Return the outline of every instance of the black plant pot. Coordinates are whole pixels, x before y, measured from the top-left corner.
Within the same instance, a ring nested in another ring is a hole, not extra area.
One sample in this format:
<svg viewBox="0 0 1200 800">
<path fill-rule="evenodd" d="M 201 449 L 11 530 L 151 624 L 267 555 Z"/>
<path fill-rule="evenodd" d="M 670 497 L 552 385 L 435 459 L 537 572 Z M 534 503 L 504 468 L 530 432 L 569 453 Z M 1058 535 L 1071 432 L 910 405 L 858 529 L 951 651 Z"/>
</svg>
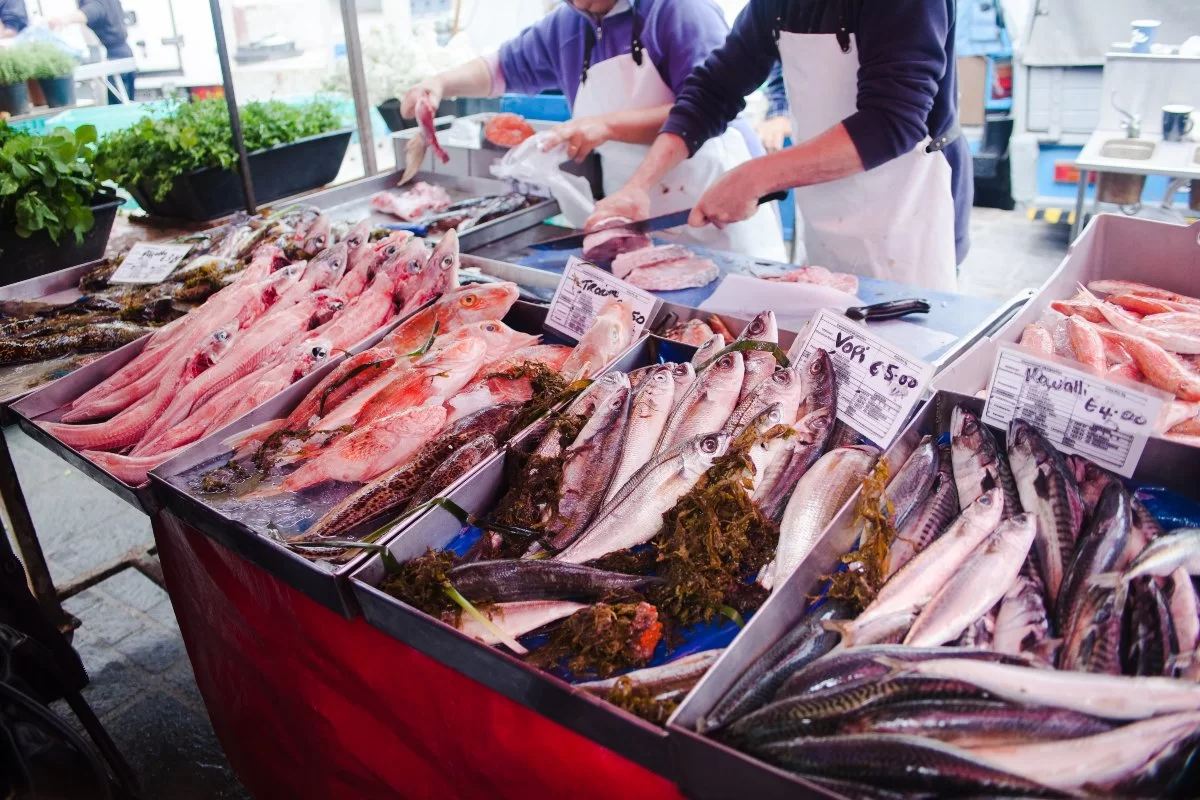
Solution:
<svg viewBox="0 0 1200 800">
<path fill-rule="evenodd" d="M 30 108 L 30 99 L 27 84 L 23 81 L 16 84 L 0 85 L 0 111 L 7 112 L 13 116 L 17 116 L 28 112 Z"/>
<path fill-rule="evenodd" d="M 39 231 L 27 238 L 19 238 L 9 225 L 0 225 L 0 285 L 7 285 L 54 272 L 101 258 L 106 248 L 117 210 L 123 201 L 110 189 L 102 186 L 90 204 L 94 219 L 93 229 L 84 234 L 82 243 L 76 243 L 73 233 L 67 232 L 60 235 L 58 243 L 53 242 L 47 233 Z"/>
<path fill-rule="evenodd" d="M 43 78 L 38 81 L 40 85 L 48 106 L 52 108 L 56 108 L 73 105 L 76 100 L 74 76 L 64 76 L 53 78 Z"/>
<path fill-rule="evenodd" d="M 402 118 L 400 111 L 400 100 L 396 98 L 391 98 L 384 101 L 377 106 L 379 112 L 390 131 L 394 132 L 406 129 L 415 126 L 415 121 Z"/>
</svg>

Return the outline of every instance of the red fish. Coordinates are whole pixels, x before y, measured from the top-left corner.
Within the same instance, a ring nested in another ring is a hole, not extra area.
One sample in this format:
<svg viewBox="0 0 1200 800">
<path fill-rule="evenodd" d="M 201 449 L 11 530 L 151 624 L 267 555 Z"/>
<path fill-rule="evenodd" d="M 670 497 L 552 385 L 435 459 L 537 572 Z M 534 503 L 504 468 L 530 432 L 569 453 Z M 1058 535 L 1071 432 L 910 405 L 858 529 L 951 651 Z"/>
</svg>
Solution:
<svg viewBox="0 0 1200 800">
<path fill-rule="evenodd" d="M 423 137 L 443 164 L 449 162 L 449 155 L 442 147 L 438 141 L 434 124 L 436 109 L 427 98 L 423 97 L 417 102 L 415 111 L 416 119 L 421 129 Z"/>
</svg>

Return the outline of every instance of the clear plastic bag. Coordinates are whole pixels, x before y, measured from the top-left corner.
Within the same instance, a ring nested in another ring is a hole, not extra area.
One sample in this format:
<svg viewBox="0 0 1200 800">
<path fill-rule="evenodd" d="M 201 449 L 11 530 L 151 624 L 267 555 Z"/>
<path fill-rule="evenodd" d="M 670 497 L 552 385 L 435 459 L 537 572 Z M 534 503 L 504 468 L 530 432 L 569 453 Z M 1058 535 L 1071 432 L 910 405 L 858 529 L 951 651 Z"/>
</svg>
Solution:
<svg viewBox="0 0 1200 800">
<path fill-rule="evenodd" d="M 588 183 L 584 178 L 565 173 L 558 166 L 566 160 L 564 143 L 543 153 L 540 145 L 549 136 L 548 132 L 541 132 L 509 151 L 500 162 L 491 167 L 492 174 L 499 178 L 546 186 L 559 205 L 563 216 L 572 227 L 581 228 L 594 209 L 595 199 Z"/>
</svg>

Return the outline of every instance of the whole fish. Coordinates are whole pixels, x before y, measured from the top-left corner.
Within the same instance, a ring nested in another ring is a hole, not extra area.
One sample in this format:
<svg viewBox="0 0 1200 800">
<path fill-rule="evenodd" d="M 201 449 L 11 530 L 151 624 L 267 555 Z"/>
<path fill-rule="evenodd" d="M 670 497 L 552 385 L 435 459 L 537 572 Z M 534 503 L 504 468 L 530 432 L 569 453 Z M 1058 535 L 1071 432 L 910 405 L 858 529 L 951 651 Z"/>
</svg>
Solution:
<svg viewBox="0 0 1200 800">
<path fill-rule="evenodd" d="M 1004 516 L 1011 516 L 1024 510 L 1014 478 L 991 432 L 968 407 L 960 405 L 953 409 L 951 423 L 951 447 L 954 474 L 960 505 L 965 508 L 985 492 L 996 487 L 1003 489 L 1004 505 Z"/>
<path fill-rule="evenodd" d="M 768 377 L 775 371 L 777 363 L 773 352 L 750 349 L 742 352 L 745 373 L 739 395 L 739 401 L 758 387 L 759 383 Z M 734 343 L 747 341 L 778 344 L 778 329 L 774 311 L 767 310 L 760 313 L 750 322 L 736 339 Z"/>
<path fill-rule="evenodd" d="M 881 657 L 884 663 L 893 666 L 893 676 L 914 675 L 973 684 L 989 694 L 1015 703 L 1043 705 L 1071 710 L 1111 720 L 1136 720 L 1167 714 L 1200 711 L 1200 685 L 1159 677 L 1131 677 L 1041 669 L 960 658 L 947 658 L 922 661 L 902 661 Z"/>
<path fill-rule="evenodd" d="M 504 373 L 532 363 L 540 364 L 560 374 L 563 366 L 572 349 L 564 345 L 546 344 L 537 344 L 540 337 L 515 331 L 497 320 L 497 325 L 503 325 L 513 338 L 507 344 L 509 351 L 506 355 L 484 364 L 474 378 L 478 380 L 491 373 Z"/>
<path fill-rule="evenodd" d="M 151 333 L 151 328 L 126 322 L 114 321 L 83 326 L 58 333 L 17 340 L 13 339 L 0 340 L 0 366 L 48 360 L 66 355 L 112 351 Z"/>
<path fill-rule="evenodd" d="M 577 602 L 556 600 L 539 600 L 492 604 L 481 611 L 493 625 L 514 639 L 551 623 L 570 616 L 588 606 Z M 486 645 L 495 646 L 501 641 L 495 634 L 470 615 L 465 613 L 450 621 L 464 634 Z"/>
<path fill-rule="evenodd" d="M 1200 401 L 1200 377 L 1183 361 L 1166 348 L 1144 337 L 1110 330 L 1101 330 L 1102 336 L 1118 343 L 1130 354 L 1138 368 L 1144 374 L 1146 382 L 1185 401 Z M 1144 328 L 1164 336 L 1168 335 L 1151 328 Z M 1193 337 L 1199 343 L 1200 337 Z"/>
<path fill-rule="evenodd" d="M 1180 566 L 1171 574 L 1167 581 L 1166 590 L 1175 643 L 1174 656 L 1170 665 L 1168 675 L 1177 675 L 1181 673 L 1180 662 L 1187 661 L 1200 645 L 1200 602 L 1187 570 Z"/>
<path fill-rule="evenodd" d="M 1053 341 L 1050 333 L 1043 325 L 1036 323 L 1025 325 L 1020 338 L 1019 345 L 1039 355 L 1046 356 L 1053 355 Z"/>
<path fill-rule="evenodd" d="M 762 746 L 754 752 L 768 762 L 802 773 L 861 779 L 865 775 L 891 788 L 945 795 L 981 796 L 992 795 L 1045 795 L 1053 793 L 1037 782 L 997 767 L 968 750 L 960 749 L 939 741 L 915 736 L 858 734 L 841 736 L 797 739 Z"/>
<path fill-rule="evenodd" d="M 623 679 L 629 681 L 634 688 L 644 689 L 659 697 L 672 692 L 688 691 L 699 681 L 720 656 L 723 650 L 719 649 L 710 649 L 689 655 L 658 666 L 635 670 L 613 678 L 577 683 L 575 687 L 602 697 L 606 696 Z"/>
<path fill-rule="evenodd" d="M 1080 535 L 1074 556 L 1064 576 L 1055 617 L 1058 629 L 1066 636 L 1072 630 L 1092 588 L 1092 580 L 1097 575 L 1108 572 L 1120 566 L 1126 551 L 1132 527 L 1131 497 L 1119 481 L 1111 481 L 1105 488 L 1087 526 Z"/>
<path fill-rule="evenodd" d="M 459 286 L 460 253 L 457 234 L 453 231 L 447 231 L 442 237 L 418 274 L 400 286 L 397 293 L 402 299 L 398 313 L 402 317 L 414 312 L 430 301 L 434 300 L 444 293 Z"/>
<path fill-rule="evenodd" d="M 629 479 L 649 461 L 673 406 L 675 385 L 672 366 L 658 365 L 653 367 L 643 380 L 632 401 L 624 439 L 620 447 L 619 458 L 612 480 L 604 498 L 604 503 L 612 500 Z"/>
<path fill-rule="evenodd" d="M 1038 521 L 1038 531 L 1035 543 L 1036 562 L 1046 589 L 1047 599 L 1052 607 L 1057 604 L 1064 573 L 1072 558 L 1083 515 L 1083 504 L 1077 486 L 1062 457 L 1046 439 L 1024 420 L 1013 419 L 1008 432 L 1008 452 L 1023 507 L 1035 515 Z"/>
<path fill-rule="evenodd" d="M 598 374 L 630 346 L 633 340 L 633 329 L 632 310 L 628 305 L 617 300 L 609 300 L 598 312 L 590 327 L 580 339 L 571 355 L 563 365 L 563 372 L 568 378 L 587 377 Z"/>
<path fill-rule="evenodd" d="M 311 257 L 326 249 L 331 242 L 331 227 L 332 219 L 322 211 L 308 228 L 299 246 L 299 250 L 307 256 Z"/>
<path fill-rule="evenodd" d="M 779 404 L 784 425 L 794 423 L 802 399 L 803 383 L 799 371 L 795 366 L 776 370 L 767 377 L 758 381 L 754 389 L 748 392 L 743 392 L 737 405 L 724 426 L 725 431 L 735 436 L 766 408 L 774 404 Z"/>
<path fill-rule="evenodd" d="M 1131 494 L 1131 501 L 1133 527 L 1129 543 L 1128 553 L 1135 557 L 1139 554 L 1152 542 L 1166 534 L 1165 530 L 1136 494 Z"/>
<path fill-rule="evenodd" d="M 830 521 L 854 494 L 873 467 L 880 453 L 874 447 L 860 446 L 835 450 L 821 457 L 799 481 L 785 509 L 780 526 L 779 542 L 770 576 L 762 581 L 764 588 L 771 589 L 782 585 L 813 548 Z"/>
<path fill-rule="evenodd" d="M 437 467 L 458 450 L 483 435 L 501 437 L 521 409 L 521 404 L 508 404 L 482 410 L 457 421 L 424 446 L 405 463 L 384 474 L 350 495 L 328 512 L 307 531 L 306 535 L 313 538 L 337 535 L 353 528 L 361 523 L 403 506 L 426 481 Z"/>
<path fill-rule="evenodd" d="M 747 435 L 753 436 L 748 455 L 753 471 L 749 488 L 752 494 L 768 469 L 783 456 L 787 430 L 780 404 L 775 403 L 762 411 L 746 428 Z M 781 432 L 785 435 L 774 435 Z"/>
<path fill-rule="evenodd" d="M 954 479 L 949 445 L 938 445 L 937 471 L 933 485 L 927 496 L 914 509 L 897 529 L 897 533 L 890 546 L 888 568 L 886 575 L 889 578 L 940 535 L 958 514 L 960 510 L 956 484 Z"/>
<path fill-rule="evenodd" d="M 1042 784 L 1067 792 L 1093 793 L 1097 789 L 1125 779 L 1151 761 L 1161 758 L 1164 752 L 1195 744 L 1200 724 L 1200 712 L 1174 714 L 1137 722 L 1094 735 L 1054 742 L 1040 742 L 979 748 L 973 752 L 979 759 L 1000 769 L 1009 770 Z"/>
<path fill-rule="evenodd" d="M 1001 601 L 995 627 L 992 647 L 996 652 L 1005 653 L 1015 656 L 1022 655 L 1041 657 L 1039 647 L 1051 636 L 1049 620 L 1038 583 L 1028 576 L 1020 575 L 1010 587 Z"/>
<path fill-rule="evenodd" d="M 726 347 L 726 342 L 722 334 L 716 333 L 698 347 L 690 363 L 697 374 L 710 363 L 716 355 Z"/>
<path fill-rule="evenodd" d="M 147 482 L 149 471 L 187 450 L 190 445 L 184 445 L 174 450 L 146 457 L 137 457 L 102 451 L 82 450 L 81 454 L 94 464 L 129 486 L 138 487 Z"/>
<path fill-rule="evenodd" d="M 1141 283 L 1123 280 L 1111 280 L 1105 279 L 1092 281 L 1087 284 L 1087 289 L 1095 293 L 1110 295 L 1129 294 L 1152 298 L 1166 301 L 1200 305 L 1200 299 Z"/>
<path fill-rule="evenodd" d="M 872 601 L 856 620 L 836 624 L 846 646 L 855 644 L 855 630 L 870 622 L 873 618 L 910 610 L 920 610 L 957 571 L 973 550 L 999 526 L 1002 509 L 1002 497 L 999 489 L 992 489 L 964 509 L 943 535 L 918 554 L 885 583 Z"/>
<path fill-rule="evenodd" d="M 508 559 L 476 562 L 457 566 L 447 572 L 447 579 L 465 597 L 473 602 L 491 603 L 536 600 L 602 600 L 607 597 L 629 595 L 663 582 L 660 578 L 605 571 L 581 565 L 543 559 L 535 560 Z"/>
<path fill-rule="evenodd" d="M 718 730 L 765 705 L 789 677 L 832 649 L 839 639 L 838 635 L 826 629 L 823 624 L 827 620 L 843 619 L 851 615 L 852 609 L 845 601 L 831 600 L 807 613 L 804 618 L 765 653 L 748 667 L 715 705 L 712 711 L 698 722 L 697 729 L 700 733 L 708 733 Z"/>
<path fill-rule="evenodd" d="M 709 368 L 700 373 L 684 397 L 680 399 L 665 425 L 655 450 L 656 454 L 665 453 L 681 443 L 697 436 L 720 431 L 736 405 L 744 374 L 744 363 L 740 353 L 732 352 L 723 355 Z"/>
<path fill-rule="evenodd" d="M 415 110 L 415 115 L 424 141 L 433 151 L 437 158 L 444 164 L 448 163 L 450 156 L 439 143 L 436 132 L 435 123 L 436 108 L 427 98 L 423 97 L 418 100 Z"/>
<path fill-rule="evenodd" d="M 1023 513 L 1001 522 L 989 536 L 981 542 L 961 564 L 959 568 L 923 608 L 904 640 L 904 644 L 912 646 L 935 646 L 954 640 L 1001 599 L 1016 579 L 1035 537 L 1036 521 L 1032 515 Z"/>
<path fill-rule="evenodd" d="M 449 290 L 430 307 L 420 311 L 402 323 L 377 345 L 391 349 L 399 355 L 408 355 L 418 350 L 427 343 L 436 328 L 439 334 L 445 334 L 470 323 L 503 318 L 519 298 L 519 289 L 513 282 L 500 284 L 474 285 Z"/>
<path fill-rule="evenodd" d="M 1167 674 L 1175 649 L 1169 603 L 1161 578 L 1147 576 L 1135 580 L 1126 587 L 1095 587 L 1092 592 L 1100 598 L 1108 598 L 1123 592 L 1124 608 L 1119 644 L 1120 672 L 1133 675 L 1154 676 Z M 1111 639 L 1104 638 L 1102 644 L 1111 644 Z M 1106 649 L 1100 655 L 1108 657 L 1110 652 Z M 1118 605 L 1114 598 L 1113 606 Z"/>
<path fill-rule="evenodd" d="M 1200 575 L 1200 528 L 1181 528 L 1155 539 L 1120 573 L 1106 573 L 1093 578 L 1092 585 L 1106 587 L 1126 584 L 1142 576 L 1169 576 L 1181 567 L 1191 575 Z"/>
<path fill-rule="evenodd" d="M 499 443 L 492 434 L 483 434 L 457 450 L 437 467 L 415 493 L 404 510 L 411 511 L 440 495 L 456 481 L 499 449 Z"/>
<path fill-rule="evenodd" d="M 594 518 L 606 495 L 620 456 L 620 444 L 624 436 L 629 413 L 629 388 L 626 381 L 586 423 L 574 441 L 564 452 L 561 481 L 555 506 L 545 527 L 548 542 L 556 550 L 561 550 L 571 544 Z"/>
<path fill-rule="evenodd" d="M 1072 315 L 1066 319 L 1066 328 L 1072 348 L 1078 361 L 1096 374 L 1103 375 L 1107 370 L 1108 365 L 1103 338 L 1095 325 L 1079 315 Z"/>
<path fill-rule="evenodd" d="M 1080 593 L 1085 596 L 1075 609 L 1071 627 L 1066 629 L 1057 665 L 1060 670 L 1076 670 L 1117 675 L 1122 673 L 1121 655 L 1122 599 L 1116 589 L 1091 588 Z M 1154 674 L 1161 674 L 1162 668 L 1154 669 Z M 1160 655 L 1160 664 L 1165 662 Z"/>
<path fill-rule="evenodd" d="M 1113 724 L 1081 713 L 1059 709 L 1030 706 L 1016 706 L 997 701 L 965 698 L 908 701 L 870 709 L 841 723 L 839 734 L 876 734 L 917 735 L 946 742 L 959 747 L 973 748 L 1079 738 L 1109 731 L 1114 728 Z"/>
<path fill-rule="evenodd" d="M 1136 316 L 1118 306 L 1100 301 L 1092 297 L 1095 307 L 1112 327 L 1120 334 L 1142 340 L 1162 350 L 1180 354 L 1200 354 L 1200 336 L 1191 334 L 1166 331 L 1142 324 Z M 1130 350 L 1136 361 L 1138 356 Z"/>
<path fill-rule="evenodd" d="M 691 363 L 684 362 L 671 365 L 672 369 L 672 376 L 675 386 L 672 403 L 678 402 L 687 392 L 694 381 L 696 376 L 695 369 Z"/>
<path fill-rule="evenodd" d="M 925 436 L 887 484 L 884 494 L 892 506 L 894 524 L 897 529 L 905 522 L 912 511 L 929 493 L 938 472 L 938 450 L 931 436 Z"/>
<path fill-rule="evenodd" d="M 556 556 L 556 560 L 572 563 L 585 563 L 612 552 L 629 548 L 648 541 L 656 535 L 662 524 L 662 515 L 673 507 L 683 495 L 690 491 L 706 470 L 728 450 L 729 436 L 721 434 L 709 434 L 695 437 L 654 459 L 636 473 L 614 499 L 601 508 L 594 521 L 571 546 Z"/>
</svg>

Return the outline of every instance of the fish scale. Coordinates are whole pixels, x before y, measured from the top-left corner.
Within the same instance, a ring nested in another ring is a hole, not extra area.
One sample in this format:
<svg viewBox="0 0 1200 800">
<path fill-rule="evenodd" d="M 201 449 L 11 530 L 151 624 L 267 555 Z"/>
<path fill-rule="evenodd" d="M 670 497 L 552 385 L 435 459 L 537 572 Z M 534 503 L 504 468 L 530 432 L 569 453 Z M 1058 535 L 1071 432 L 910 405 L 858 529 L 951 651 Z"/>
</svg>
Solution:
<svg viewBox="0 0 1200 800">
<path fill-rule="evenodd" d="M 940 535 L 960 511 L 959 498 L 951 467 L 950 447 L 941 444 L 938 448 L 938 471 L 930 492 L 899 527 L 889 549 L 889 558 L 886 576 L 889 578 Z"/>
</svg>

